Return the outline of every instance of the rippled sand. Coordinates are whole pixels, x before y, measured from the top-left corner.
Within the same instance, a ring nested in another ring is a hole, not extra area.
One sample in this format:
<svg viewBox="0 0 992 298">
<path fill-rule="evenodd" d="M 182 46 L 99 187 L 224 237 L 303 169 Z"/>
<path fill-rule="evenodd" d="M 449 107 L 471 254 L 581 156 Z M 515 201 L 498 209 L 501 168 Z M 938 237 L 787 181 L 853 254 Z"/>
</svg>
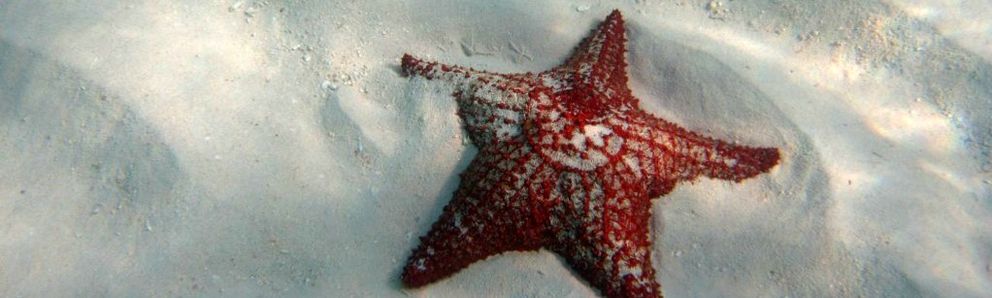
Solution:
<svg viewBox="0 0 992 298">
<path fill-rule="evenodd" d="M 969 297 L 992 296 L 992 51 L 992 5 L 973 1 L 954 5 L 937 0 L 834 3 L 795 1 L 634 1 L 627 2 L 521 1 L 154 1 L 147 3 L 99 1 L 0 1 L 0 296 L 520 296 L 587 296 L 596 294 L 550 252 L 507 253 L 476 264 L 445 280 L 417 290 L 403 290 L 397 278 L 404 261 L 452 195 L 460 172 L 477 152 L 461 130 L 450 87 L 400 77 L 399 60 L 403 53 L 501 72 L 541 71 L 560 63 L 583 36 L 613 8 L 622 10 L 628 22 L 631 88 L 646 110 L 696 131 L 724 139 L 782 148 L 783 160 L 772 172 L 739 184 L 702 179 L 654 201 L 654 261 L 665 293 L 669 297 L 762 296 L 932 296 Z"/>
</svg>

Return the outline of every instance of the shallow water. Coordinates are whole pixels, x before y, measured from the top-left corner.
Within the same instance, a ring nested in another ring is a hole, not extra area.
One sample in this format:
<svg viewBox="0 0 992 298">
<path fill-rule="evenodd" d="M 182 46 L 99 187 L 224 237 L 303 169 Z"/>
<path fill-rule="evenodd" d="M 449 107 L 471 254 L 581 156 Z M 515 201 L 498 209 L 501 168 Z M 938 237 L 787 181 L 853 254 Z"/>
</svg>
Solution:
<svg viewBox="0 0 992 298">
<path fill-rule="evenodd" d="M 504 254 L 475 264 L 450 277 L 421 289 L 403 290 L 397 278 L 404 261 L 445 205 L 476 150 L 461 130 L 450 87 L 399 76 L 399 58 L 403 53 L 500 72 L 541 71 L 561 63 L 575 44 L 614 7 L 627 19 L 631 88 L 647 112 L 714 137 L 781 148 L 784 160 L 771 173 L 739 184 L 707 179 L 678 186 L 673 194 L 654 200 L 653 254 L 659 280 L 667 296 L 924 296 L 979 297 L 992 295 L 992 157 L 992 34 L 992 9 L 985 3 L 930 1 L 811 3 L 803 1 L 639 1 L 617 4 L 567 1 L 439 2 L 180 1 L 157 3 L 10 1 L 0 3 L 0 157 L 0 230 L 0 296 L 522 296 L 587 296 L 597 294 L 549 251 Z"/>
</svg>

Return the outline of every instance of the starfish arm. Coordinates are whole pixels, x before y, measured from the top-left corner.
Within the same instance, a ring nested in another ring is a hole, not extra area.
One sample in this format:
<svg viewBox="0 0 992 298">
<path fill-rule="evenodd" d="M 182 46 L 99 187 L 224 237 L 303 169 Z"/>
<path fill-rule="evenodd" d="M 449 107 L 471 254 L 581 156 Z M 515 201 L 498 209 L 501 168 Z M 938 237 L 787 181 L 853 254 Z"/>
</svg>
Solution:
<svg viewBox="0 0 992 298">
<path fill-rule="evenodd" d="M 422 76 L 430 80 L 439 79 L 458 84 L 475 84 L 493 82 L 500 82 L 512 77 L 517 76 L 517 74 L 503 74 L 484 71 L 456 65 L 444 64 L 432 61 L 428 61 L 420 59 L 405 53 L 401 59 L 401 67 L 406 75 L 411 75 Z"/>
<path fill-rule="evenodd" d="M 573 80 L 574 86 L 581 93 L 592 91 L 613 99 L 627 99 L 631 93 L 627 86 L 626 62 L 626 46 L 627 40 L 624 21 L 619 11 L 615 9 L 577 48 L 568 60 L 559 70 L 576 76 Z"/>
<path fill-rule="evenodd" d="M 407 287 L 419 287 L 451 275 L 474 262 L 506 251 L 517 250 L 535 250 L 541 246 L 539 229 L 534 229 L 532 214 L 520 210 L 517 202 L 528 197 L 511 186 L 523 184 L 528 174 L 524 164 L 534 156 L 525 153 L 527 147 L 507 147 L 499 149 L 484 148 L 461 177 L 462 181 L 451 202 L 445 207 L 441 216 L 410 256 L 403 271 L 401 279 Z"/>
<path fill-rule="evenodd" d="M 656 173 L 661 175 L 654 177 L 668 185 L 678 180 L 691 180 L 698 175 L 702 175 L 716 179 L 730 180 L 737 182 L 766 172 L 778 163 L 780 156 L 778 148 L 763 148 L 735 145 L 719 140 L 702 136 L 666 121 L 649 116 L 652 129 L 650 135 L 653 151 L 651 165 L 657 169 Z"/>
<path fill-rule="evenodd" d="M 455 84 L 454 96 L 459 106 L 459 113 L 473 143 L 479 146 L 486 146 L 495 142 L 513 139 L 522 133 L 523 115 L 529 97 L 530 85 L 524 80 L 525 74 L 501 74 L 479 71 L 469 68 L 424 61 L 405 54 L 402 60 L 402 67 L 407 74 L 422 76 L 428 79 L 440 79 Z"/>
<path fill-rule="evenodd" d="M 551 221 L 565 223 L 552 230 L 554 238 L 548 248 L 565 258 L 566 262 L 582 277 L 608 297 L 660 297 L 660 286 L 656 280 L 651 258 L 651 242 L 649 235 L 651 205 L 643 187 L 637 180 L 618 171 L 607 170 L 607 174 L 618 179 L 607 179 L 601 183 L 581 177 L 572 178 L 565 176 L 558 186 L 564 204 L 553 213 Z"/>
</svg>

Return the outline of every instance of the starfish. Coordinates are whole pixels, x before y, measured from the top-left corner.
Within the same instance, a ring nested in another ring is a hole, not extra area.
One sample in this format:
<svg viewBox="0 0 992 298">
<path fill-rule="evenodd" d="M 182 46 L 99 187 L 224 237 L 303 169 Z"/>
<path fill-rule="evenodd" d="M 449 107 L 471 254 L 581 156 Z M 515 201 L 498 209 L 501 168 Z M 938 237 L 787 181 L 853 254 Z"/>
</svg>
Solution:
<svg viewBox="0 0 992 298">
<path fill-rule="evenodd" d="M 409 258 L 400 278 L 407 287 L 420 287 L 446 277 L 479 260 L 508 251 L 531 251 L 545 248 L 562 256 L 567 264 L 587 282 L 608 297 L 656 297 L 662 294 L 652 263 L 649 229 L 652 199 L 670 193 L 679 181 L 692 181 L 701 176 L 738 182 L 767 171 L 779 162 L 779 150 L 734 145 L 697 134 L 643 111 L 627 85 L 625 20 L 615 9 L 579 46 L 564 64 L 540 73 L 503 74 L 421 60 L 406 54 L 402 57 L 402 69 L 406 75 L 446 81 L 454 85 L 458 111 L 471 142 L 480 149 L 468 168 L 460 175 L 460 184 L 449 204 Z"/>
</svg>

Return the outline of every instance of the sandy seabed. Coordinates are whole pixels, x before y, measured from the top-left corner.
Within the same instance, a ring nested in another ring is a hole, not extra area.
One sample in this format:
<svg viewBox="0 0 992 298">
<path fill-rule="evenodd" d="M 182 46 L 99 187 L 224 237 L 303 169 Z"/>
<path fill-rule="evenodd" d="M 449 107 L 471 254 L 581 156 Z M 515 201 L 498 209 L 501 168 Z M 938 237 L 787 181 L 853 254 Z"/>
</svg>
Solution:
<svg viewBox="0 0 992 298">
<path fill-rule="evenodd" d="M 653 202 L 654 263 L 667 297 L 882 297 L 992 297 L 992 5 L 984 1 L 405 1 L 13 1 L 0 1 L 0 297 L 113 296 L 437 296 L 591 296 L 597 294 L 548 251 L 503 254 L 475 264 L 449 278 L 420 289 L 403 289 L 397 279 L 406 257 L 443 208 L 476 150 L 462 133 L 450 87 L 400 76 L 399 59 L 403 53 L 500 72 L 542 71 L 561 63 L 579 41 L 614 8 L 622 10 L 628 25 L 631 88 L 647 111 L 713 137 L 782 149 L 783 160 L 771 173 L 737 184 L 703 178 Z"/>
</svg>

